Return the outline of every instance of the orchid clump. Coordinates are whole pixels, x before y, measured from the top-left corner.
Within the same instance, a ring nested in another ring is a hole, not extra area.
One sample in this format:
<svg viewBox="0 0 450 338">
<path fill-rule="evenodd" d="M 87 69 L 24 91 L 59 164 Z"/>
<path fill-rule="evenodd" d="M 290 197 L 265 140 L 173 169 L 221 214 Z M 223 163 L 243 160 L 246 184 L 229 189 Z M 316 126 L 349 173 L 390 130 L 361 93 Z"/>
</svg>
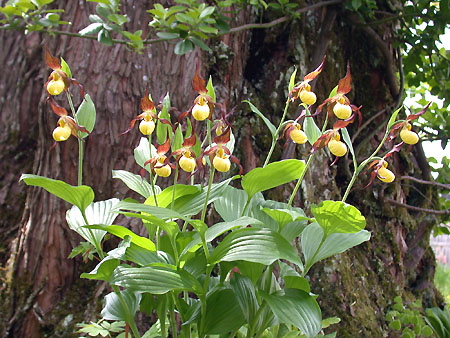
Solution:
<svg viewBox="0 0 450 338">
<path fill-rule="evenodd" d="M 250 108 L 264 121 L 272 137 L 272 144 L 263 166 L 255 168 L 244 174 L 238 158 L 233 155 L 234 143 L 232 123 L 228 123 L 225 104 L 217 102 L 211 77 L 206 87 L 197 67 L 192 86 L 198 95 L 191 108 L 176 111 L 184 111 L 173 125 L 169 113 L 171 109 L 169 94 L 156 108 L 147 89 L 140 103 L 141 113 L 131 120 L 127 134 L 140 119 L 139 131 L 144 135 L 134 153 L 137 164 L 142 167 L 139 175 L 123 170 L 113 170 L 113 176 L 139 195 L 140 200 L 114 199 L 94 202 L 94 190 L 87 186 L 72 186 L 62 181 L 34 175 L 21 175 L 26 184 L 42 187 L 74 205 L 67 213 L 68 224 L 86 241 L 77 252 L 99 260 L 96 268 L 80 277 L 106 282 L 111 291 L 105 298 L 105 305 L 101 314 L 105 320 L 126 321 L 125 336 L 131 331 L 134 337 L 140 338 L 141 334 L 135 320 L 138 311 L 147 312 L 150 328 L 144 336 L 181 337 L 204 337 L 215 335 L 226 337 L 268 337 L 289 327 L 289 335 L 312 337 L 323 336 L 324 323 L 316 295 L 311 294 L 311 280 L 306 278 L 311 267 L 318 262 L 369 240 L 371 235 L 365 228 L 366 220 L 359 210 L 345 201 L 356 178 L 367 165 L 372 176 L 388 183 L 396 177 L 387 167 L 387 158 L 400 149 L 402 143 L 382 157 L 376 155 L 392 131 L 408 126 L 395 123 L 394 116 L 380 145 L 372 155 L 358 165 L 346 126 L 355 120 L 361 108 L 351 105 L 346 96 L 351 88 L 350 68 L 340 81 L 336 92 L 327 99 L 311 114 L 308 107 L 316 103 L 317 95 L 311 91 L 310 82 L 321 74 L 325 60 L 295 86 L 296 71 L 291 77 L 284 113 L 277 127 L 249 101 Z M 314 155 L 326 146 L 336 158 L 353 155 L 354 174 L 341 201 L 326 200 L 305 210 L 292 204 L 298 189 Z M 65 109 L 57 104 L 51 95 L 49 101 L 53 110 L 60 118 L 54 138 L 67 139 L 71 134 L 81 139 L 93 130 L 79 125 L 80 116 L 69 117 Z M 294 158 L 271 162 L 271 156 L 283 129 L 288 139 L 311 149 L 307 162 Z M 261 193 L 297 181 L 289 201 L 268 199 Z M 135 234 L 123 219 L 120 225 L 114 224 L 117 214 L 136 220 L 142 220 L 142 232 Z M 302 111 L 295 120 L 284 121 L 289 107 L 299 97 Z M 321 130 L 315 123 L 314 118 L 326 103 L 329 112 Z M 108 252 L 104 251 L 108 233 L 121 239 L 120 245 Z M 58 74 L 49 89 L 55 93 L 61 89 Z M 340 119 L 327 129 L 330 111 Z M 187 177 L 186 184 L 179 184 L 180 168 Z M 239 167 L 239 175 L 232 176 L 232 162 Z M 209 171 L 209 179 L 206 184 L 200 170 Z M 351 116 L 347 108 L 342 108 L 338 104 L 351 106 Z M 149 181 L 144 177 L 147 170 L 151 176 Z M 166 182 L 171 175 L 174 184 Z M 300 249 L 292 244 L 302 242 Z M 152 145 L 155 134 L 158 142 Z M 221 117 L 214 116 L 221 109 Z M 216 136 L 212 137 L 215 124 Z"/>
</svg>

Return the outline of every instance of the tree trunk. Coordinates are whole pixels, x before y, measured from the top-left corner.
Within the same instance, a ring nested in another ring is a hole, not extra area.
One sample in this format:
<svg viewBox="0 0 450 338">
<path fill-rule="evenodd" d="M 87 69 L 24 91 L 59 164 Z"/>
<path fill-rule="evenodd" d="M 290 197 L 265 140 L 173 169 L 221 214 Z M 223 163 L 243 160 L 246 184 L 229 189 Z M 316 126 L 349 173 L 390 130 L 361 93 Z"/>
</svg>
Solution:
<svg viewBox="0 0 450 338">
<path fill-rule="evenodd" d="M 74 324 L 83 320 L 94 320 L 95 307 L 83 314 L 95 291 L 90 281 L 79 281 L 79 261 L 66 258 L 80 239 L 68 229 L 65 220 L 66 204 L 41 189 L 27 187 L 18 181 L 20 174 L 26 172 L 63 180 L 75 186 L 77 171 L 77 143 L 74 137 L 50 150 L 52 145 L 51 132 L 58 121 L 45 100 L 44 84 L 49 73 L 43 57 L 44 46 L 48 45 L 53 55 L 63 56 L 71 67 L 73 74 L 93 99 L 97 109 L 97 125 L 86 143 L 84 183 L 93 187 L 97 200 L 128 196 L 130 192 L 120 183 L 111 179 L 111 169 L 123 169 L 138 173 L 132 152 L 140 137 L 136 131 L 120 136 L 128 127 L 131 119 L 140 113 L 139 102 L 148 86 L 156 102 L 169 91 L 172 105 L 185 110 L 190 107 L 196 95 L 190 84 L 198 61 L 203 63 L 204 75 L 212 74 L 218 98 L 230 110 L 236 106 L 234 130 L 237 152 L 247 171 L 263 163 L 269 147 L 270 137 L 263 123 L 241 101 L 248 98 L 277 125 L 283 111 L 289 77 L 295 66 L 299 67 L 297 80 L 316 67 L 326 53 L 327 63 L 315 86 L 316 95 L 323 100 L 344 74 L 348 60 L 352 68 L 353 88 L 349 98 L 356 105 L 363 105 L 363 123 L 376 116 L 355 138 L 355 148 L 360 162 L 376 148 L 384 132 L 383 128 L 402 89 L 389 75 L 395 71 L 395 53 L 381 37 L 390 33 L 388 27 L 379 32 L 359 26 L 357 20 L 338 5 L 312 10 L 298 20 L 266 30 L 244 31 L 211 41 L 212 54 L 196 52 L 181 57 L 174 54 L 172 45 L 165 43 L 151 46 L 140 55 L 118 45 L 107 47 L 96 42 L 59 36 L 52 38 L 34 33 L 24 37 L 19 33 L 0 31 L 3 49 L 0 58 L 6 73 L 0 82 L 0 118 L 4 129 L 0 136 L 0 156 L 1 174 L 0 207 L 2 286 L 3 331 L 7 337 L 69 336 Z M 421 297 L 426 305 L 434 304 L 436 297 L 432 282 L 434 271 L 434 257 L 427 240 L 435 220 L 425 213 L 409 211 L 392 203 L 389 199 L 427 209 L 435 197 L 431 188 L 400 179 L 403 174 L 429 180 L 429 168 L 420 146 L 415 146 L 410 153 L 405 149 L 393 156 L 390 164 L 397 176 L 395 183 L 390 185 L 376 183 L 368 189 L 361 189 L 368 177 L 361 177 L 347 202 L 358 207 L 367 218 L 368 230 L 372 231 L 371 241 L 326 261 L 310 273 L 313 292 L 318 293 L 324 317 L 336 315 L 342 319 L 337 336 L 382 336 L 387 331 L 383 318 L 394 297 L 400 295 L 408 298 Z M 330 168 L 331 157 L 327 151 L 319 150 L 295 203 L 305 208 L 324 199 L 340 199 L 350 179 L 351 160 L 346 157 Z M 65 8 L 65 18 L 72 18 L 71 30 L 77 32 L 88 24 L 87 13 L 93 12 L 93 6 L 80 2 L 57 1 L 57 8 Z M 128 31 L 148 30 L 146 9 L 151 7 L 150 2 L 123 1 L 122 11 L 131 15 Z M 281 141 L 271 160 L 283 157 L 306 158 L 310 147 L 289 145 L 283 152 Z M 257 19 L 250 9 L 240 12 L 232 25 L 237 25 Z M 77 88 L 70 87 L 77 105 L 80 101 Z M 288 197 L 293 187 L 288 185 L 279 195 Z M 294 103 L 289 112 L 289 118 L 297 117 Z M 357 133 L 357 122 L 349 128 L 350 135 Z M 319 125 L 325 120 L 323 114 L 318 117 Z M 388 144 L 382 151 L 388 151 L 393 145 Z"/>
</svg>

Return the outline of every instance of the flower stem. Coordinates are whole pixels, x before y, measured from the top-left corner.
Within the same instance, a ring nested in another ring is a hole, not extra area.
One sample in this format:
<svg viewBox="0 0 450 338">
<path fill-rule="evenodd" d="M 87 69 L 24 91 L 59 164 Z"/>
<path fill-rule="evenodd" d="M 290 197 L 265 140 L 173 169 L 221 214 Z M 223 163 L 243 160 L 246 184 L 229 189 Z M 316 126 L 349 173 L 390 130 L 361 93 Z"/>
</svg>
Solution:
<svg viewBox="0 0 450 338">
<path fill-rule="evenodd" d="M 82 185 L 83 165 L 83 140 L 80 136 L 81 132 L 78 132 L 78 144 L 79 148 L 78 157 L 78 178 L 77 182 L 78 186 Z M 76 114 L 72 99 L 69 92 L 66 92 L 69 105 L 71 109 L 72 114 L 74 118 L 76 117 Z M 75 119 L 77 124 L 79 122 Z"/>
<path fill-rule="evenodd" d="M 381 148 L 385 142 L 389 134 L 389 128 L 388 128 L 383 139 L 382 140 L 379 145 L 373 153 L 356 168 L 354 172 L 350 182 L 346 190 L 342 199 L 342 202 L 345 202 L 347 198 L 356 179 L 356 178 L 363 169 L 375 156 Z"/>
<path fill-rule="evenodd" d="M 172 195 L 171 208 L 173 211 L 174 207 L 174 202 L 176 193 L 176 189 L 178 174 L 179 168 L 177 163 L 176 165 L 174 181 Z"/>
<path fill-rule="evenodd" d="M 269 163 L 271 157 L 275 147 L 278 136 L 283 124 L 289 106 L 290 98 L 288 97 L 286 102 L 283 114 L 278 127 L 274 135 L 272 135 L 272 142 L 271 147 L 264 163 L 263 168 Z"/>
<path fill-rule="evenodd" d="M 215 170 L 215 169 L 216 168 L 212 167 L 210 172 L 210 176 L 208 185 L 206 197 L 202 213 L 201 218 L 202 221 L 204 222 L 206 214 L 207 207 L 211 189 L 212 184 L 214 176 Z"/>
<path fill-rule="evenodd" d="M 152 170 L 149 170 L 150 174 L 150 180 L 152 192 L 154 200 L 155 206 L 158 207 L 158 203 L 156 195 L 155 186 L 155 184 L 153 178 Z M 149 140 L 149 144 L 150 158 L 152 158 L 152 152 L 151 133 L 148 137 Z"/>
<path fill-rule="evenodd" d="M 304 177 L 312 159 L 314 156 L 314 154 L 310 154 L 310 155 L 302 172 L 301 175 L 297 181 L 296 185 L 291 195 L 288 203 L 287 208 L 290 208 L 302 181 Z"/>
</svg>

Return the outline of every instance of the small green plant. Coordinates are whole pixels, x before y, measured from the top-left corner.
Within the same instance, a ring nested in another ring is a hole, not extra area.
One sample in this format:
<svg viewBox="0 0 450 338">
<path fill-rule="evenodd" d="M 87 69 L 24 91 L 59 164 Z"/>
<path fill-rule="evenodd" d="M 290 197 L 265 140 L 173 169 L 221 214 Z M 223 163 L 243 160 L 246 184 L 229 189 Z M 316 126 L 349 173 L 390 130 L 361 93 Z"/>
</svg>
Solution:
<svg viewBox="0 0 450 338">
<path fill-rule="evenodd" d="M 401 296 L 394 297 L 394 303 L 391 310 L 386 315 L 386 319 L 389 323 L 389 328 L 393 331 L 401 331 L 401 338 L 420 337 L 428 337 L 433 334 L 433 330 L 425 322 L 421 313 L 422 306 L 420 300 L 417 300 L 409 304 L 404 304 Z"/>
<path fill-rule="evenodd" d="M 91 337 L 106 337 L 125 338 L 126 336 L 125 328 L 126 324 L 124 321 L 116 321 L 111 323 L 103 319 L 102 319 L 97 322 L 91 322 L 88 324 L 84 323 L 80 323 L 76 325 L 80 329 L 76 332 L 83 334 L 87 334 Z M 80 337 L 85 337 L 84 335 Z"/>
<path fill-rule="evenodd" d="M 437 262 L 434 280 L 434 282 L 436 287 L 441 293 L 443 295 L 447 305 L 450 304 L 450 267 L 448 267 L 442 264 L 438 263 Z"/>
<path fill-rule="evenodd" d="M 427 309 L 425 319 L 428 324 L 433 330 L 436 335 L 440 338 L 450 338 L 450 311 L 447 305 L 443 310 L 436 307 Z"/>
</svg>

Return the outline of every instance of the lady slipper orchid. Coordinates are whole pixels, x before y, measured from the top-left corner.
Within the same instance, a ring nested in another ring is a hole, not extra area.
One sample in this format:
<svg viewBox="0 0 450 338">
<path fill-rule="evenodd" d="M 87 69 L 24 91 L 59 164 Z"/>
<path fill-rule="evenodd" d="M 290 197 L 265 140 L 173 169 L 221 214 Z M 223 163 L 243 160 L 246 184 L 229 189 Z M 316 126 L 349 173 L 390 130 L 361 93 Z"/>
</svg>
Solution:
<svg viewBox="0 0 450 338">
<path fill-rule="evenodd" d="M 60 117 L 58 121 L 58 125 L 52 133 L 54 140 L 58 142 L 66 140 L 72 135 L 78 138 L 78 131 L 90 134 L 88 130 L 84 127 L 78 125 L 74 119 L 68 115 L 68 113 L 66 109 L 60 106 L 50 96 L 49 101 L 53 111 Z"/>
<path fill-rule="evenodd" d="M 212 115 L 214 111 L 214 102 L 212 98 L 208 94 L 204 79 L 200 77 L 197 67 L 194 78 L 192 82 L 194 90 L 200 95 L 194 100 L 194 105 L 192 109 L 192 115 L 197 121 L 202 121 L 208 118 L 212 120 Z"/>
<path fill-rule="evenodd" d="M 302 129 L 301 131 L 301 126 L 298 122 L 294 122 L 292 123 L 288 123 L 285 129 L 286 134 L 286 138 L 290 138 L 294 143 L 299 144 L 303 144 L 307 142 L 308 140 L 306 135 Z"/>
<path fill-rule="evenodd" d="M 156 153 L 156 155 L 144 163 L 144 167 L 149 164 L 152 171 L 159 176 L 164 177 L 168 177 L 171 175 L 173 164 L 168 163 L 168 158 L 164 155 L 170 150 L 170 139 L 168 138 L 164 144 L 158 146 Z M 141 169 L 141 176 L 143 176 L 145 172 L 145 169 Z"/>
<path fill-rule="evenodd" d="M 403 142 L 410 145 L 418 144 L 419 138 L 418 134 L 412 131 L 412 127 L 410 122 L 416 119 L 420 116 L 427 112 L 428 109 L 432 102 L 430 102 L 419 112 L 415 114 L 408 115 L 406 119 L 400 122 L 395 124 L 392 128 L 389 136 L 389 140 L 393 139 L 399 134 Z"/>
<path fill-rule="evenodd" d="M 156 109 L 154 104 L 152 100 L 151 100 L 149 96 L 149 91 L 146 87 L 145 95 L 141 100 L 140 108 L 144 112 L 137 116 L 130 122 L 130 127 L 124 132 L 120 134 L 123 135 L 127 133 L 132 130 L 137 120 L 141 120 L 139 127 L 140 132 L 144 135 L 151 135 L 155 128 L 155 121 L 159 120 L 162 123 L 170 125 L 173 128 L 172 124 L 166 119 L 160 118 L 155 114 Z"/>
<path fill-rule="evenodd" d="M 352 79 L 350 71 L 350 67 L 351 66 L 347 65 L 347 72 L 344 78 L 340 79 L 338 85 L 337 91 L 335 95 L 327 99 L 321 104 L 317 107 L 315 114 L 319 114 L 325 105 L 327 105 L 328 116 L 330 117 L 334 114 L 338 118 L 342 120 L 346 120 L 352 117 L 352 112 L 358 113 L 360 123 L 361 125 L 362 117 L 359 106 L 359 108 L 351 104 L 349 100 L 346 95 L 352 90 L 351 83 Z"/>
<path fill-rule="evenodd" d="M 291 101 L 295 101 L 296 98 L 300 98 L 301 101 L 309 106 L 315 104 L 317 98 L 315 93 L 311 91 L 311 87 L 309 83 L 318 76 L 321 72 L 323 68 L 325 56 L 320 65 L 314 71 L 310 73 L 305 76 L 303 81 L 293 87 L 289 95 L 291 97 Z"/>
<path fill-rule="evenodd" d="M 239 176 L 244 172 L 239 160 L 235 156 L 231 155 L 231 152 L 226 145 L 230 140 L 231 130 L 228 126 L 224 133 L 214 138 L 214 142 L 212 147 L 205 151 L 202 156 L 209 156 L 210 162 L 215 169 L 220 172 L 228 172 L 231 166 L 231 162 L 236 163 L 239 167 Z"/>
<path fill-rule="evenodd" d="M 311 152 L 315 152 L 318 149 L 325 148 L 323 147 L 328 146 L 330 152 L 338 158 L 346 155 L 348 150 L 347 145 L 340 140 L 339 130 L 348 126 L 349 124 L 354 122 L 355 116 L 356 115 L 352 115 L 352 117 L 346 120 L 339 120 L 333 124 L 333 129 L 325 131 L 322 136 L 321 135 L 313 145 Z"/>
<path fill-rule="evenodd" d="M 54 96 L 60 95 L 63 91 L 67 92 L 71 83 L 78 86 L 80 88 L 81 96 L 84 97 L 84 90 L 82 86 L 73 78 L 69 78 L 67 74 L 62 70 L 61 62 L 57 57 L 53 57 L 50 53 L 48 47 L 46 47 L 46 55 L 45 57 L 46 63 L 53 71 L 50 75 L 45 85 L 48 94 Z"/>
<path fill-rule="evenodd" d="M 181 169 L 186 172 L 193 173 L 195 170 L 198 163 L 201 167 L 201 159 L 197 159 L 196 155 L 193 151 L 192 148 L 197 141 L 197 137 L 194 131 L 189 138 L 185 139 L 182 145 L 182 148 L 174 151 L 171 155 L 175 155 L 178 163 Z"/>
</svg>

